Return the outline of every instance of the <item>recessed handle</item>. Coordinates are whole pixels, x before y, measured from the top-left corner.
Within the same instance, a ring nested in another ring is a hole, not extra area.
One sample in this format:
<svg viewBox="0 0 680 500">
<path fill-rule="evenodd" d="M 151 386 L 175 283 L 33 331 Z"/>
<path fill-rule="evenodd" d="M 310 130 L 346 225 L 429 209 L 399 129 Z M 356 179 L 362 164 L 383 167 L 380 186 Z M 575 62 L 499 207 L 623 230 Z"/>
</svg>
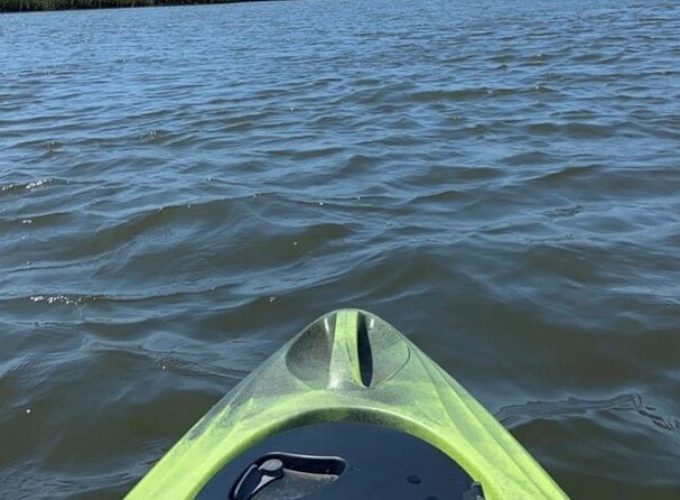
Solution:
<svg viewBox="0 0 680 500">
<path fill-rule="evenodd" d="M 326 485 L 335 481 L 345 469 L 346 464 L 342 458 L 336 457 L 292 454 L 288 453 L 269 453 L 252 462 L 239 477 L 229 496 L 230 500 L 250 500 L 267 488 L 277 481 L 287 482 L 290 489 L 313 492 Z"/>
</svg>

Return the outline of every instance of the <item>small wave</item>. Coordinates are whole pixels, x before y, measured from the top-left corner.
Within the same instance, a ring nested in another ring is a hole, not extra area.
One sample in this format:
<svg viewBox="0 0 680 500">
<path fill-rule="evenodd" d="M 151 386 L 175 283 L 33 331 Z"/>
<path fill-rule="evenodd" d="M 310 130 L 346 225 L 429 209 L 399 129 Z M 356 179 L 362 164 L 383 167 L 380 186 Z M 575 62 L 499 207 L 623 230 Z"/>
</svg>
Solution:
<svg viewBox="0 0 680 500">
<path fill-rule="evenodd" d="M 26 192 L 28 192 L 51 185 L 64 184 L 64 182 L 53 178 L 48 177 L 34 180 L 27 182 L 19 182 L 0 185 L 0 193 L 15 194 L 20 194 Z"/>
<path fill-rule="evenodd" d="M 558 208 L 544 212 L 544 215 L 549 218 L 554 219 L 559 218 L 572 217 L 584 211 L 582 205 L 577 204 L 574 205 L 563 207 Z"/>
<path fill-rule="evenodd" d="M 468 193 L 464 191 L 449 189 L 432 193 L 422 194 L 412 198 L 411 203 L 433 204 L 437 205 L 441 204 L 445 204 L 445 207 L 440 207 L 446 211 L 448 204 L 460 201 L 468 197 Z"/>
<path fill-rule="evenodd" d="M 485 87 L 473 87 L 469 88 L 450 90 L 428 90 L 413 92 L 410 96 L 410 100 L 417 102 L 450 101 L 465 101 L 482 98 L 488 96 L 493 93 L 493 89 Z"/>
<path fill-rule="evenodd" d="M 171 135 L 168 131 L 161 129 L 151 129 L 139 135 L 139 139 L 146 141 L 151 144 L 158 143 L 162 143 L 167 138 Z"/>
<path fill-rule="evenodd" d="M 563 132 L 567 137 L 579 139 L 598 139 L 610 137 L 614 135 L 618 129 L 618 124 L 600 124 L 581 122 L 572 122 L 562 127 Z"/>
<path fill-rule="evenodd" d="M 549 172 L 534 179 L 534 182 L 554 184 L 558 184 L 574 178 L 581 178 L 588 177 L 599 172 L 602 166 L 593 164 L 592 165 L 576 166 L 573 165 L 567 166 L 556 171 Z"/>
<path fill-rule="evenodd" d="M 559 157 L 537 150 L 535 151 L 530 151 L 512 155 L 502 158 L 501 162 L 506 165 L 513 166 L 536 165 L 540 165 L 553 164 L 559 161 Z"/>
<path fill-rule="evenodd" d="M 637 393 L 628 393 L 615 396 L 607 399 L 591 400 L 572 397 L 559 401 L 533 401 L 522 404 L 506 406 L 497 411 L 495 415 L 497 419 L 507 427 L 514 428 L 535 420 L 548 419 L 557 419 L 588 414 L 592 412 L 613 411 L 617 412 L 624 411 L 632 411 L 650 420 L 653 425 L 666 431 L 680 432 L 680 421 L 660 414 L 657 409 L 646 404 L 641 394 Z"/>
<path fill-rule="evenodd" d="M 344 148 L 340 147 L 321 147 L 319 148 L 312 148 L 303 150 L 291 151 L 290 153 L 292 157 L 296 160 L 300 161 L 313 159 L 320 158 L 325 158 L 336 155 L 344 151 Z"/>
<path fill-rule="evenodd" d="M 247 360 L 239 358 L 230 358 L 225 351 L 206 350 L 201 344 L 191 346 L 182 339 L 181 344 L 184 348 L 171 350 L 151 347 L 133 342 L 115 342 L 99 340 L 88 340 L 85 344 L 87 350 L 100 358 L 97 362 L 104 364 L 122 356 L 143 361 L 154 367 L 164 371 L 193 376 L 210 376 L 222 380 L 228 379 L 237 382 L 244 378 L 249 372 L 251 367 Z M 258 351 L 257 347 L 263 347 L 266 343 L 253 342 L 244 348 L 250 352 Z M 149 343 L 149 337 L 145 337 L 145 343 Z M 178 344 L 179 340 L 174 340 L 173 345 Z"/>
<path fill-rule="evenodd" d="M 65 295 L 60 294 L 56 295 L 33 295 L 29 297 L 29 301 L 36 303 L 58 304 L 69 305 L 79 305 L 85 302 L 92 302 L 100 299 L 100 297 L 83 295 Z"/>
<path fill-rule="evenodd" d="M 466 181 L 483 181 L 501 178 L 508 174 L 503 169 L 487 166 L 459 166 L 452 169 L 451 173 L 456 179 Z"/>
</svg>

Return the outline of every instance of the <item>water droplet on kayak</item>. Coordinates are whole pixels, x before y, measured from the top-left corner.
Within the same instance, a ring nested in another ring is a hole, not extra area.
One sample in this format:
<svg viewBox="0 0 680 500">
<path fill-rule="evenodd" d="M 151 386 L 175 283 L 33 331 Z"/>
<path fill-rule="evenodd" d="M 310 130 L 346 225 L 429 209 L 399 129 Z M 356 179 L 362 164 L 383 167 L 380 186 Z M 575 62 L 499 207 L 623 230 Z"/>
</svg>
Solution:
<svg viewBox="0 0 680 500">
<path fill-rule="evenodd" d="M 418 475 L 414 474 L 407 476 L 407 481 L 413 484 L 421 484 L 422 480 L 421 479 Z"/>
</svg>

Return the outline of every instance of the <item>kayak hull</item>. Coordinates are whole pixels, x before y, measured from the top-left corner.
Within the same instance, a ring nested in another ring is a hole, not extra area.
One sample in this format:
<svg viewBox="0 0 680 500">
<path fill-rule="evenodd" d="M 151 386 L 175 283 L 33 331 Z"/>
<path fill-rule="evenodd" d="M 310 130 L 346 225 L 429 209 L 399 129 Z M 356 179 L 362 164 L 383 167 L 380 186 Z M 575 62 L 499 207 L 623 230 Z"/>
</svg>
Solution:
<svg viewBox="0 0 680 500">
<path fill-rule="evenodd" d="M 128 495 L 128 499 L 167 498 L 194 498 L 208 482 L 228 463 L 256 444 L 275 434 L 301 426 L 326 422 L 362 422 L 383 426 L 409 434 L 437 448 L 457 463 L 476 481 L 482 484 L 485 499 L 567 498 L 563 491 L 507 430 L 458 383 L 410 341 L 385 321 L 366 311 L 347 309 L 330 313 L 317 320 L 292 339 L 216 404 L 148 473 Z"/>
</svg>

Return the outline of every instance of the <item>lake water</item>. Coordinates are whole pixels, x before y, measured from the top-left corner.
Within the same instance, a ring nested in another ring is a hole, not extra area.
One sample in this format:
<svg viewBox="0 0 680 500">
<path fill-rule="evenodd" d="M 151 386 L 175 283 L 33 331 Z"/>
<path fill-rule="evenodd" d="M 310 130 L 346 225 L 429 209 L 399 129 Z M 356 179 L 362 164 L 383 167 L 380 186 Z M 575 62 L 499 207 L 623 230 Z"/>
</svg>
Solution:
<svg viewBox="0 0 680 500">
<path fill-rule="evenodd" d="M 680 499 L 680 3 L 669 1 L 306 0 L 189 7 L 0 15 L 0 491 L 14 498 L 119 498 L 210 406 L 298 330 L 321 314 L 340 306 L 358 306 L 380 314 L 410 337 L 493 411 L 573 498 Z"/>
</svg>

